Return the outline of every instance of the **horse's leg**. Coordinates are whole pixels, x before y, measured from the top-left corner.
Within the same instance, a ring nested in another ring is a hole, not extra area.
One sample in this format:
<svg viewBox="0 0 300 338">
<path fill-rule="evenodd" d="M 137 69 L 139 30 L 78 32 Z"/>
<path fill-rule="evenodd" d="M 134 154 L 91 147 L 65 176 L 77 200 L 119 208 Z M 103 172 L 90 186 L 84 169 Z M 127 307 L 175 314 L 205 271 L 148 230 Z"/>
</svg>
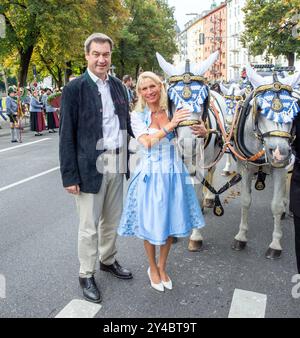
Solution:
<svg viewBox="0 0 300 338">
<path fill-rule="evenodd" d="M 272 212 L 274 219 L 274 230 L 272 236 L 272 241 L 266 253 L 266 257 L 271 259 L 280 258 L 282 250 L 281 246 L 280 241 L 282 237 L 281 216 L 285 210 L 285 200 L 284 202 L 286 191 L 286 170 L 283 168 L 277 168 L 273 170 L 273 174 L 274 190 L 273 197 L 271 205 Z"/>
<path fill-rule="evenodd" d="M 200 229 L 192 229 L 192 233 L 189 240 L 188 249 L 190 251 L 195 252 L 200 250 L 202 246 L 203 242 L 203 238 L 201 234 Z M 197 197 L 197 198 L 202 209 L 203 211 L 202 205 L 203 197 L 202 186 L 202 185 L 197 179 L 195 183 L 194 181 L 194 187 Z"/>
<path fill-rule="evenodd" d="M 223 175 L 227 176 L 231 174 L 230 172 L 231 160 L 231 154 L 225 154 L 226 161 L 225 166 L 222 171 L 223 171 Z"/>
<path fill-rule="evenodd" d="M 245 248 L 247 241 L 247 237 L 246 237 L 248 229 L 248 214 L 251 203 L 251 189 L 252 177 L 253 173 L 252 170 L 242 167 L 241 173 L 242 177 L 241 186 L 241 221 L 239 227 L 239 233 L 235 236 L 234 241 L 232 245 L 232 249 L 239 251 Z"/>
<path fill-rule="evenodd" d="M 292 216 L 292 214 L 289 209 L 289 203 L 290 205 L 289 197 L 290 191 L 291 177 L 291 173 L 287 172 L 286 177 L 286 184 L 285 201 L 285 211 L 282 216 L 281 219 L 285 218 L 285 214 L 286 215 Z"/>
<path fill-rule="evenodd" d="M 215 195 L 208 189 L 204 187 L 203 190 L 204 198 L 203 203 L 203 207 L 209 208 L 213 208 L 214 207 L 214 203 Z M 210 183 L 211 186 L 214 186 L 214 178 L 215 166 L 208 170 L 208 172 L 206 176 L 206 180 Z"/>
</svg>

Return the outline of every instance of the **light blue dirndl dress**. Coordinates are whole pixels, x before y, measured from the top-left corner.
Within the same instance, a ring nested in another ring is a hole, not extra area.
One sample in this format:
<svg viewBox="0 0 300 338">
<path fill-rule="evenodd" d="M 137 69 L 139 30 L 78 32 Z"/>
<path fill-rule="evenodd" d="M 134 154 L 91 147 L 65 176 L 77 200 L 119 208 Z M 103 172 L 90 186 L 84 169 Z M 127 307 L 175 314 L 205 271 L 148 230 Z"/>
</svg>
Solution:
<svg viewBox="0 0 300 338">
<path fill-rule="evenodd" d="M 118 229 L 118 234 L 124 236 L 135 236 L 148 241 L 152 244 L 157 245 L 164 245 L 169 236 L 176 237 L 183 237 L 188 236 L 193 228 L 202 228 L 205 224 L 196 194 L 189 175 L 185 166 L 182 161 L 177 155 L 173 140 L 175 136 L 173 131 L 151 148 L 147 149 L 141 145 L 139 150 L 140 160 L 132 177 L 129 186 L 126 200 Z M 149 134 L 156 133 L 158 129 L 150 128 L 151 122 L 151 113 L 147 108 L 142 112 L 133 112 L 131 116 L 131 127 L 137 140 L 142 134 Z"/>
</svg>

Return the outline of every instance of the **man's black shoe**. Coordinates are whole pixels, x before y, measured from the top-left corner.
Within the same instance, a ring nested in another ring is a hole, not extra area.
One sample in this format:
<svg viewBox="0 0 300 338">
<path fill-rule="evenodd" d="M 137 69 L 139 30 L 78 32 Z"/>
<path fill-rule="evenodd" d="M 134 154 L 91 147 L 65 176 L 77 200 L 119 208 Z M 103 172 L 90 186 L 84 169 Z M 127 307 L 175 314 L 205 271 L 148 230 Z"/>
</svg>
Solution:
<svg viewBox="0 0 300 338">
<path fill-rule="evenodd" d="M 97 303 L 101 302 L 101 295 L 99 289 L 98 289 L 94 279 L 94 277 L 85 278 L 79 277 L 79 283 L 83 290 L 83 295 L 85 299 L 92 302 Z"/>
<path fill-rule="evenodd" d="M 129 279 L 133 278 L 132 274 L 128 269 L 124 268 L 116 261 L 114 263 L 110 265 L 106 265 L 101 262 L 100 263 L 100 270 L 105 271 L 112 273 L 115 277 L 122 279 Z"/>
</svg>

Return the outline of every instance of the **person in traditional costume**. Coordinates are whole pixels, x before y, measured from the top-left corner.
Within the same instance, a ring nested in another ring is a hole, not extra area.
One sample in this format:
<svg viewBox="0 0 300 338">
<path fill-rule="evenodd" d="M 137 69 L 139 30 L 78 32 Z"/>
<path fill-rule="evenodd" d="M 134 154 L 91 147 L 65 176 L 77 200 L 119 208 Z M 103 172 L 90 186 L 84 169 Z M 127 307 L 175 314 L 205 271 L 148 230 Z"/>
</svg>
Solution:
<svg viewBox="0 0 300 338">
<path fill-rule="evenodd" d="M 166 271 L 167 258 L 174 237 L 187 237 L 193 228 L 200 228 L 204 226 L 204 221 L 197 197 L 188 172 L 182 161 L 177 155 L 172 141 L 175 137 L 174 130 L 180 122 L 186 120 L 190 115 L 189 110 L 182 109 L 175 112 L 172 119 L 169 119 L 167 107 L 167 95 L 162 82 L 158 76 L 151 72 L 144 72 L 139 76 L 137 84 L 138 102 L 131 116 L 131 126 L 136 139 L 140 144 L 140 156 L 141 160 L 137 167 L 129 186 L 127 197 L 118 230 L 119 235 L 128 236 L 136 236 L 144 240 L 144 245 L 149 262 L 148 274 L 151 286 L 158 291 L 164 291 L 164 289 L 172 289 L 172 282 Z M 207 131 L 203 124 L 198 124 L 193 131 L 199 137 L 204 137 Z M 156 258 L 156 246 L 160 246 L 160 254 L 157 263 Z"/>
<path fill-rule="evenodd" d="M 30 117 L 31 131 L 36 131 L 35 136 L 39 136 L 43 135 L 41 132 L 46 129 L 45 126 L 45 122 L 43 114 L 43 104 L 39 99 L 39 95 L 38 90 L 36 87 L 32 88 L 32 95 L 30 99 L 30 109 L 29 107 L 30 113 Z"/>
<path fill-rule="evenodd" d="M 45 113 L 46 111 L 47 123 L 47 127 L 49 131 L 49 133 L 53 133 L 57 132 L 54 130 L 59 127 L 59 121 L 57 113 L 57 108 L 51 106 L 48 102 L 48 98 L 52 93 L 51 89 L 50 88 L 46 88 L 46 92 L 43 96 L 42 100 L 44 105 Z"/>
<path fill-rule="evenodd" d="M 8 116 L 10 120 L 11 138 L 11 143 L 18 142 L 18 141 L 20 137 L 20 133 L 17 116 L 18 107 L 16 97 L 17 90 L 14 86 L 10 86 L 8 89 L 8 95 L 6 98 L 6 113 Z"/>
</svg>

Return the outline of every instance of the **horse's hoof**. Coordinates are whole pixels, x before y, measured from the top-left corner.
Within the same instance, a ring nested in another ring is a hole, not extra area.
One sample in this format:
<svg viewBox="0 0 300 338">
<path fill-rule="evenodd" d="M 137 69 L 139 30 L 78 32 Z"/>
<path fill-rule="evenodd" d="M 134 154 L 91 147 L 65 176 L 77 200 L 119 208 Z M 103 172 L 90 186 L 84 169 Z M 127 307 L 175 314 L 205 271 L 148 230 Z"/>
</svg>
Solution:
<svg viewBox="0 0 300 338">
<path fill-rule="evenodd" d="M 194 252 L 200 251 L 201 247 L 202 249 L 202 244 L 203 244 L 202 240 L 198 241 L 193 240 L 189 240 L 188 249 L 189 251 Z"/>
<path fill-rule="evenodd" d="M 203 207 L 209 208 L 213 208 L 214 206 L 214 199 L 204 199 L 203 203 Z"/>
<path fill-rule="evenodd" d="M 281 216 L 281 220 L 285 219 L 286 215 L 286 213 L 284 211 Z"/>
<path fill-rule="evenodd" d="M 233 250 L 240 251 L 244 249 L 245 249 L 247 242 L 245 241 L 241 241 L 234 239 L 234 240 L 231 247 Z"/>
<path fill-rule="evenodd" d="M 279 259 L 281 256 L 282 250 L 274 249 L 269 247 L 266 252 L 265 255 L 266 258 L 269 259 Z"/>
</svg>

